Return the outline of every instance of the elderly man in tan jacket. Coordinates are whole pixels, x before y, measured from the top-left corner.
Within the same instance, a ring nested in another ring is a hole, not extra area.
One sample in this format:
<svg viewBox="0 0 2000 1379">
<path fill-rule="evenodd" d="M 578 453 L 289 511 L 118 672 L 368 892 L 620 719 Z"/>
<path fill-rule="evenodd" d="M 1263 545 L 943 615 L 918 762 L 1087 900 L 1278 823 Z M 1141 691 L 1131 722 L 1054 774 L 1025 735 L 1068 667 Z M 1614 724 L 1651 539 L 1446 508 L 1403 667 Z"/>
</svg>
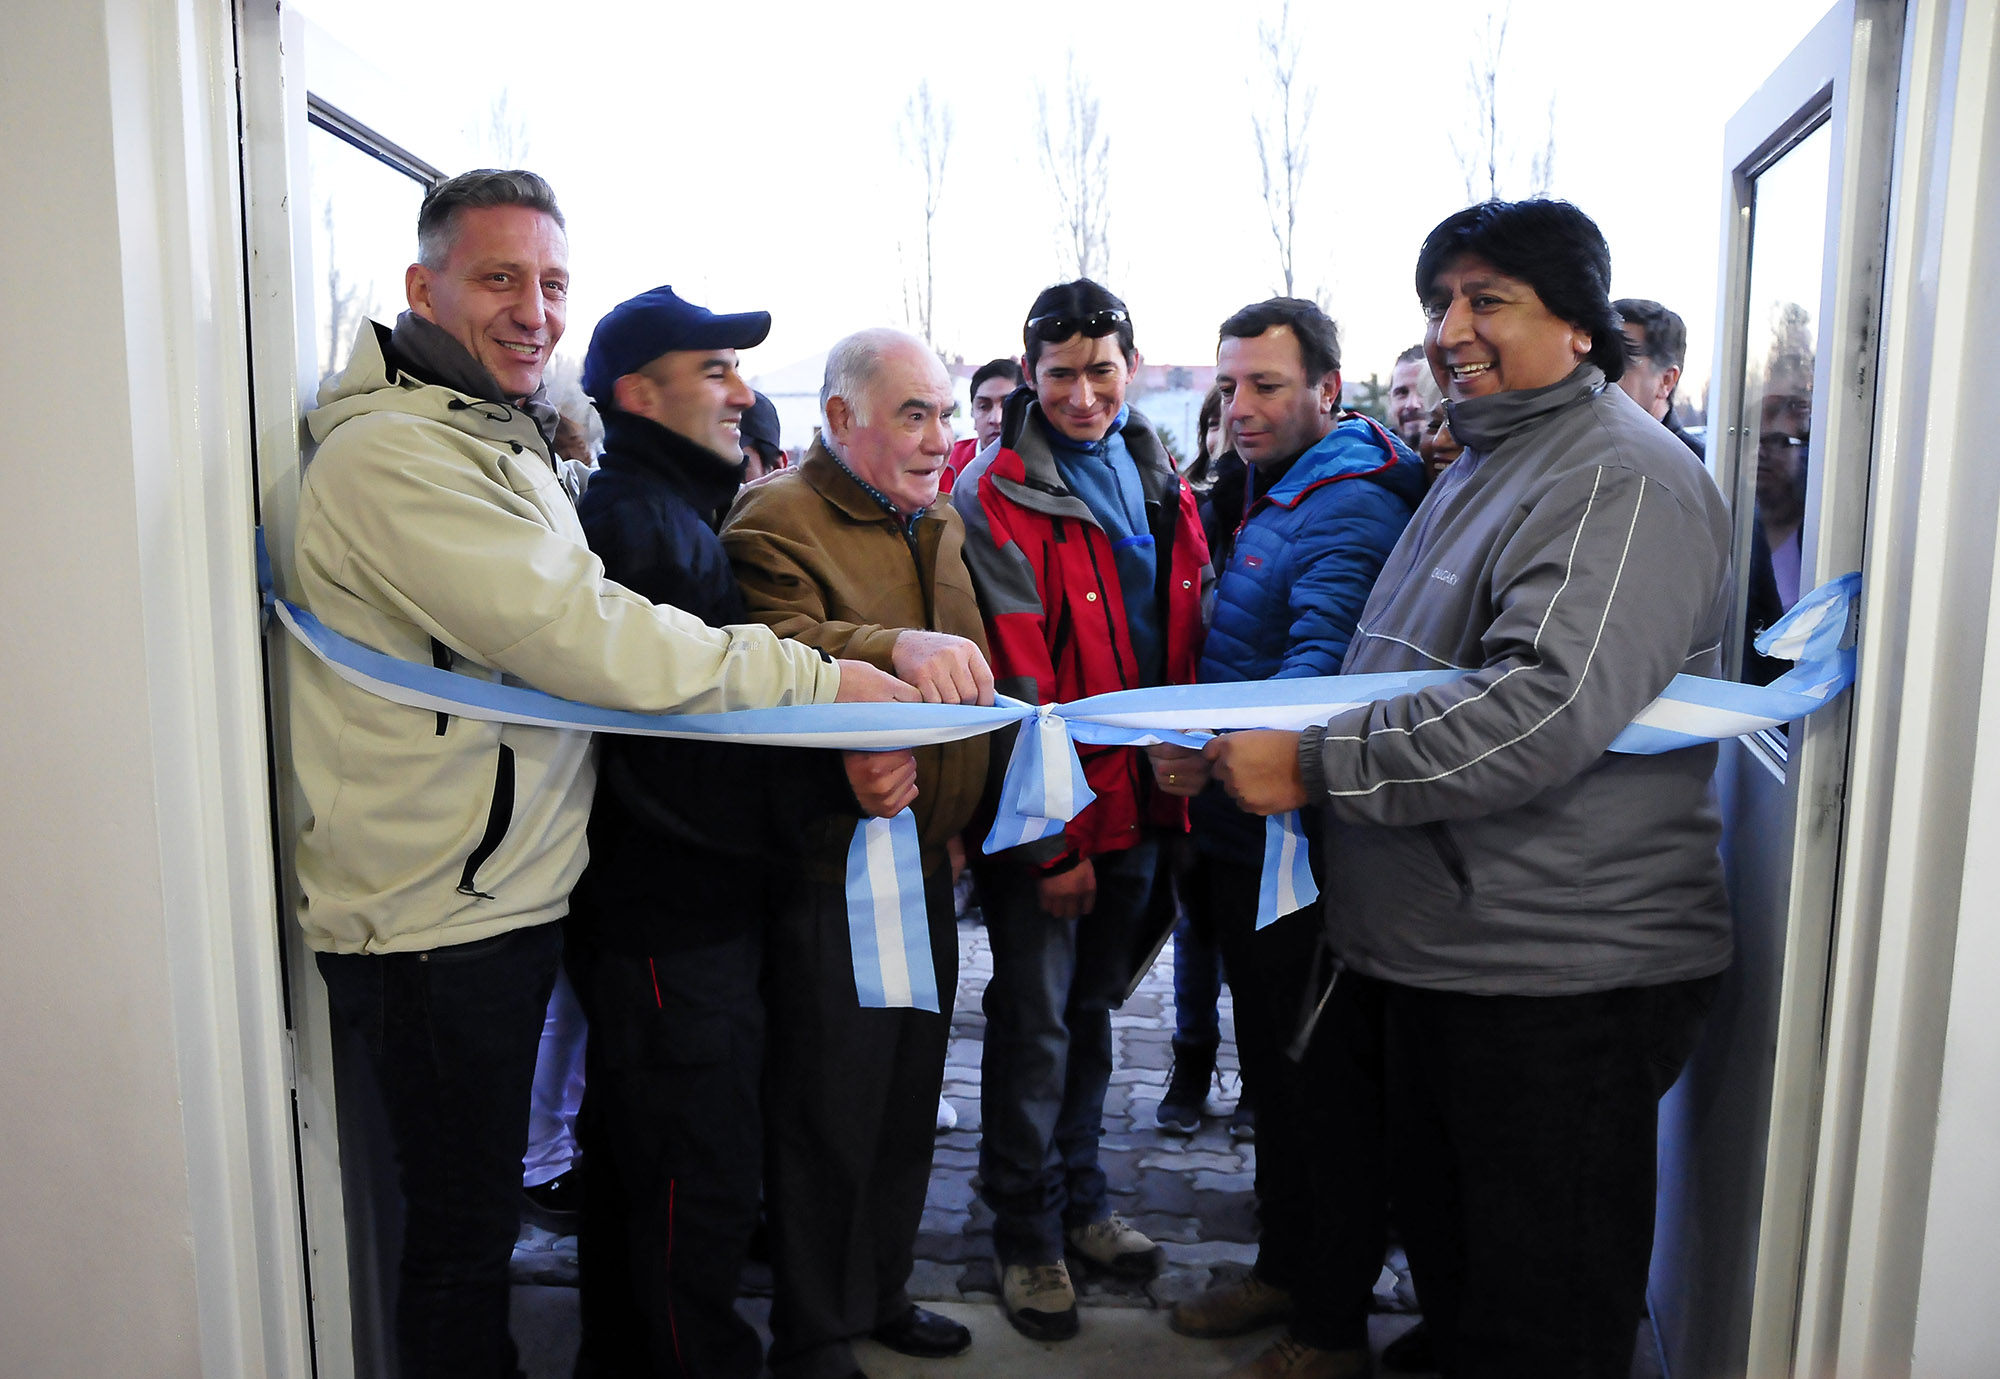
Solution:
<svg viewBox="0 0 2000 1379">
<path fill-rule="evenodd" d="M 985 736 L 881 758 L 881 772 L 902 777 L 921 837 L 925 908 L 941 1011 L 861 1008 L 853 975 L 843 882 L 854 817 L 829 815 L 807 864 L 809 877 L 800 897 L 773 921 L 768 946 L 767 1181 L 775 1282 L 770 1365 L 778 1379 L 844 1379 L 858 1373 L 849 1341 L 864 1333 L 908 1355 L 955 1355 L 971 1342 L 964 1326 L 913 1305 L 904 1290 L 926 1192 L 954 985 L 956 944 L 951 891 L 958 833 L 971 820 L 989 765 Z M 823 430 L 803 462 L 745 490 L 721 533 L 752 613 L 780 635 L 896 673 L 933 702 L 990 704 L 994 696 L 980 615 L 962 555 L 964 531 L 956 511 L 936 501 L 955 408 L 949 375 L 923 343 L 894 330 L 870 330 L 848 337 L 830 351 L 821 397 Z"/>
</svg>

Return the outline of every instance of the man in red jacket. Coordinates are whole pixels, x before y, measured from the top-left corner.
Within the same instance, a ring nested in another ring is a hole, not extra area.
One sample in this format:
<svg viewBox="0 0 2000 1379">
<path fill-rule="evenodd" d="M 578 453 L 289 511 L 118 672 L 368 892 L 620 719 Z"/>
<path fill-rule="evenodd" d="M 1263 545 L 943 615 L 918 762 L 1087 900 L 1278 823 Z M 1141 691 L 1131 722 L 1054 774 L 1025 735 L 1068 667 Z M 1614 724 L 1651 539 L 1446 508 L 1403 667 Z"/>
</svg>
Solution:
<svg viewBox="0 0 2000 1379">
<path fill-rule="evenodd" d="M 1028 314 L 1024 339 L 1029 388 L 1009 398 L 999 439 L 983 449 L 952 492 L 967 529 L 965 556 L 985 617 L 997 686 L 1037 704 L 1195 679 L 1208 555 L 1195 503 L 1150 424 L 1124 403 L 1138 357 L 1126 305 L 1094 281 L 1083 279 L 1043 291 Z M 1010 1322 L 1036 1340 L 1074 1336 L 1078 1322 L 1064 1248 L 1116 1274 L 1149 1278 L 1163 1259 L 1159 1247 L 1110 1211 L 1097 1151 L 1112 1060 L 1110 1012 L 1128 983 L 1132 938 L 1154 890 L 1160 830 L 1186 831 L 1185 804 L 1154 789 L 1145 757 L 1137 748 L 1085 748 L 1081 755 L 1094 800 L 1059 835 L 1013 848 L 982 869 L 980 881 L 995 967 L 985 998 L 980 1170 L 1002 1271 L 1002 1296 Z"/>
</svg>

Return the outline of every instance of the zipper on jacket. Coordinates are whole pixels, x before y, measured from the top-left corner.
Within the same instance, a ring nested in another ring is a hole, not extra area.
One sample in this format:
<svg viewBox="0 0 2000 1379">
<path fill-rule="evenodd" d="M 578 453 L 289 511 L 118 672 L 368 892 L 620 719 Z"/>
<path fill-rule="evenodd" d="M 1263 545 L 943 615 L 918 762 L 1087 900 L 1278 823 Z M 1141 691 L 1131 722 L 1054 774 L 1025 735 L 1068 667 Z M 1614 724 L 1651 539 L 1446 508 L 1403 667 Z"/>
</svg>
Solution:
<svg viewBox="0 0 2000 1379">
<path fill-rule="evenodd" d="M 477 888 L 475 881 L 478 870 L 497 849 L 508 829 L 513 811 L 515 788 L 515 759 L 512 747 L 501 745 L 499 750 L 495 787 L 486 832 L 468 857 L 457 889 L 460 894 L 479 899 L 495 899 L 493 895 Z"/>
<path fill-rule="evenodd" d="M 1458 887 L 1462 898 L 1470 898 L 1473 890 L 1469 869 L 1463 853 L 1444 821 L 1432 821 L 1422 826 L 1440 860 Z"/>
<path fill-rule="evenodd" d="M 432 637 L 430 643 L 434 668 L 449 672 L 452 662 L 452 653 L 439 639 Z M 436 715 L 435 735 L 441 736 L 445 735 L 450 715 L 440 710 Z"/>
</svg>

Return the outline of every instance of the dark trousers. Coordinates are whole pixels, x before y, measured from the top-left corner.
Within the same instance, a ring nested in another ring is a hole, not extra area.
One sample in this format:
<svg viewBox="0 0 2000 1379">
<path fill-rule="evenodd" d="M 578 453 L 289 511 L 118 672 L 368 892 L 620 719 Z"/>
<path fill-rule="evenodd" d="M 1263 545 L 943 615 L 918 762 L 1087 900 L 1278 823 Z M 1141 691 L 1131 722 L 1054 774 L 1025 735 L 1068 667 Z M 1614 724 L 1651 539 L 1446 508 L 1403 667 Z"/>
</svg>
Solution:
<svg viewBox="0 0 2000 1379">
<path fill-rule="evenodd" d="M 1477 996 L 1379 984 L 1384 1001 L 1388 1115 L 1397 1208 L 1416 1281 L 1443 1371 L 1460 1379 L 1626 1379 L 1648 1271 L 1655 1208 L 1657 1103 L 1687 1058 L 1720 979 L 1711 979 L 1557 997 Z"/>
<path fill-rule="evenodd" d="M 1157 872 L 1158 845 L 1149 840 L 1132 849 L 1095 858 L 1097 893 L 1094 912 L 1074 921 L 1051 916 L 1038 905 L 1034 874 L 1004 862 L 981 874 L 982 903 L 992 950 L 993 974 L 983 999 L 986 1024 L 982 1061 L 980 1172 L 983 1198 L 995 1213 L 994 1247 L 1002 1265 L 1058 1262 L 1064 1255 L 1064 1230 L 1108 1216 L 1105 1178 L 1098 1160 L 1104 1102 L 1113 1063 L 1111 1013 L 1130 980 L 1134 934 L 1146 912 Z"/>
<path fill-rule="evenodd" d="M 925 900 L 941 1013 L 904 1009 L 863 1009 L 856 995 L 844 891 L 839 885 L 809 884 L 777 915 L 767 943 L 768 1058 L 766 1068 L 767 1196 L 774 1283 L 771 1368 L 777 1379 L 844 1379 L 858 1370 L 849 1341 L 901 1316 L 911 1306 L 906 1288 L 927 1191 L 957 968 L 956 934 L 948 868 L 940 863 L 925 876 Z"/>
<path fill-rule="evenodd" d="M 527 1142 L 530 1093 L 540 1035 L 562 948 L 559 926 L 542 924 L 472 943 L 418 953 L 317 956 L 335 1023 L 364 1049 L 381 1091 L 405 1206 L 404 1244 L 399 1269 L 395 1324 L 401 1379 L 512 1379 L 520 1373 L 509 1329 L 509 1259 L 519 1227 L 522 1158 Z"/>
<path fill-rule="evenodd" d="M 641 1376 L 755 1379 L 762 1367 L 762 1344 L 735 1309 L 740 1269 L 758 1211 L 762 1164 L 759 1096 L 764 1020 L 760 989 L 761 936 L 753 932 L 733 942 L 638 958 L 571 943 L 566 963 L 589 1024 L 585 1094 L 576 1130 L 588 1172 L 579 1239 L 582 1341 L 575 1372 L 580 1378 Z"/>
<path fill-rule="evenodd" d="M 1330 963 L 1321 956 L 1322 919 L 1316 906 L 1282 917 L 1260 932 L 1255 925 L 1261 866 L 1201 852 L 1184 880 L 1184 903 L 1202 916 L 1220 944 L 1233 995 L 1237 1044 L 1245 1087 L 1256 1106 L 1256 1189 L 1260 1221 L 1257 1275 L 1295 1295 L 1293 1333 L 1307 1344 L 1326 1349 L 1356 1349 L 1367 1345 L 1366 1323 L 1386 1247 L 1387 1195 L 1382 1149 L 1380 1001 L 1342 977 L 1320 1014 L 1310 1043 L 1296 1062 L 1288 1055 L 1325 987 Z"/>
</svg>

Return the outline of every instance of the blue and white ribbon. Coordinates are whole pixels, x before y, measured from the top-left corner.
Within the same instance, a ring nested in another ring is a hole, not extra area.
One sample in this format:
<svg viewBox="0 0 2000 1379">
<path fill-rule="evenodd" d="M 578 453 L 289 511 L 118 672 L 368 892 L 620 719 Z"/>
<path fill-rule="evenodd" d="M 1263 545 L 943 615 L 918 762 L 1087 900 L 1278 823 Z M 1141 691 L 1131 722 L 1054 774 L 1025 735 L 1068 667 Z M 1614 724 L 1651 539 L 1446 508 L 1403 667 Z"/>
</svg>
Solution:
<svg viewBox="0 0 2000 1379">
<path fill-rule="evenodd" d="M 1345 711 L 1458 678 L 1462 670 L 1419 671 L 1129 690 L 1061 704 L 1035 706 L 1004 698 L 993 707 L 923 704 L 824 704 L 694 715 L 653 715 L 606 709 L 557 698 L 519 684 L 450 671 L 385 655 L 332 632 L 303 610 L 279 599 L 273 610 L 295 637 L 345 682 L 402 705 L 469 718 L 551 728 L 853 750 L 892 750 L 954 741 L 1018 723 L 1022 728 L 1004 778 L 999 816 L 984 845 L 989 853 L 1053 835 L 1094 799 L 1074 744 L 1142 746 L 1163 741 L 1197 747 L 1217 730 L 1305 728 Z M 1735 737 L 1804 718 L 1850 686 L 1856 669 L 1851 635 L 1861 576 L 1851 573 L 1815 589 L 1755 642 L 1764 654 L 1795 661 L 1794 669 L 1766 687 L 1680 675 L 1609 747 L 1621 753 L 1653 754 Z M 863 1005 L 939 1010 L 914 817 L 907 809 L 891 820 L 869 820 L 856 829 L 848 856 L 847 889 L 857 989 Z M 1297 813 L 1269 821 L 1258 928 L 1317 899 Z"/>
</svg>

